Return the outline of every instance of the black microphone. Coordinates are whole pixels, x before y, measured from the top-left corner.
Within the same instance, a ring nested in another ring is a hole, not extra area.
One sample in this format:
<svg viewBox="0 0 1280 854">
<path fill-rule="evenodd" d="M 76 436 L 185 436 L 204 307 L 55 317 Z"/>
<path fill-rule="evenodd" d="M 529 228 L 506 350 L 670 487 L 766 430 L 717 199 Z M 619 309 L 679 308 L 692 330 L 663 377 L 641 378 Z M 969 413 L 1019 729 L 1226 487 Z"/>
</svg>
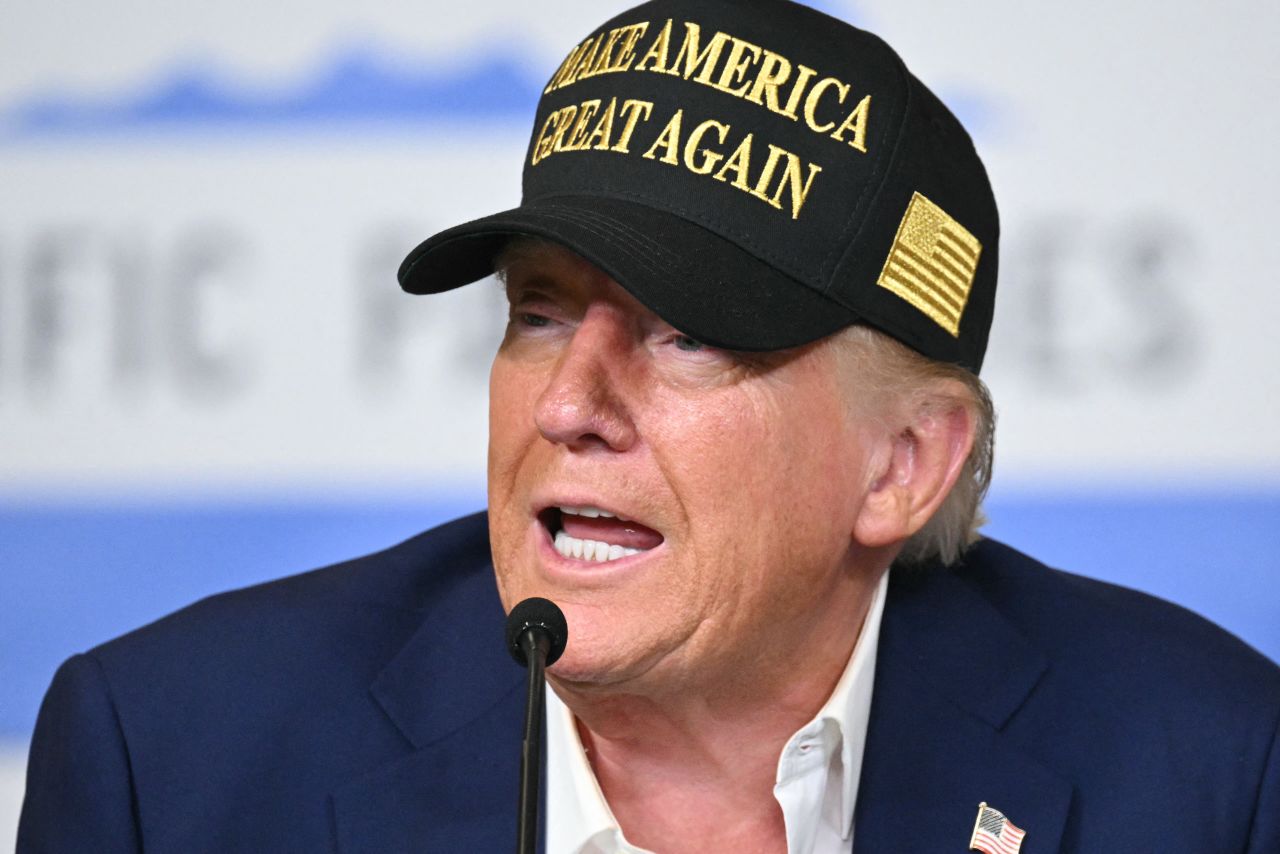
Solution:
<svg viewBox="0 0 1280 854">
<path fill-rule="evenodd" d="M 541 774 L 541 741 L 543 726 L 545 695 L 545 668 L 559 659 L 567 645 L 568 630 L 565 618 L 559 607 L 547 599 L 534 597 L 522 601 L 513 608 L 507 619 L 505 632 L 508 651 L 518 663 L 528 667 L 527 698 L 521 759 L 517 839 L 517 854 L 535 854 L 538 835 L 539 786 Z"/>
</svg>

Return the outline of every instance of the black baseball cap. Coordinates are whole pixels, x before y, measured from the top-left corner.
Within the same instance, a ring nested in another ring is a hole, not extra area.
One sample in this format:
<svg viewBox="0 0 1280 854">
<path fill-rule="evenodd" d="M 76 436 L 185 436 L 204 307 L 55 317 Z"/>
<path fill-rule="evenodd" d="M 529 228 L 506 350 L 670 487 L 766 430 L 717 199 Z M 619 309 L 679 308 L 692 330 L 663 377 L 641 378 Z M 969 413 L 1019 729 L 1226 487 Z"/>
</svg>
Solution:
<svg viewBox="0 0 1280 854">
<path fill-rule="evenodd" d="M 538 236 L 563 244 L 610 275 L 648 308 L 684 333 L 713 346 L 750 351 L 795 348 L 858 322 L 876 327 L 932 358 L 980 370 L 986 347 L 996 288 L 998 215 L 987 174 L 962 124 L 880 38 L 810 8 L 784 0 L 654 0 L 620 14 L 574 45 L 544 88 L 525 160 L 521 206 L 439 232 L 413 250 L 400 267 L 399 282 L 409 293 L 440 293 L 492 274 L 495 258 L 513 234 Z"/>
</svg>

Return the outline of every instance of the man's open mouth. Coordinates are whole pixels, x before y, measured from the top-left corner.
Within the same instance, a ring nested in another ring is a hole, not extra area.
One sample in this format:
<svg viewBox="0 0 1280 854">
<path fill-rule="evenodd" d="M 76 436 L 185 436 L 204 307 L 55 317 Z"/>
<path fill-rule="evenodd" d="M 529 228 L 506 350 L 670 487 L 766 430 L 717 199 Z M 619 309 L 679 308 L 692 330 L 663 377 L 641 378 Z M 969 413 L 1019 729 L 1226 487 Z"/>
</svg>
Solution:
<svg viewBox="0 0 1280 854">
<path fill-rule="evenodd" d="M 566 558 L 604 563 L 652 549 L 661 544 L 665 538 L 659 532 L 637 522 L 623 518 L 599 507 L 587 506 L 579 507 L 556 506 L 545 508 L 537 517 L 547 530 L 556 551 Z"/>
</svg>

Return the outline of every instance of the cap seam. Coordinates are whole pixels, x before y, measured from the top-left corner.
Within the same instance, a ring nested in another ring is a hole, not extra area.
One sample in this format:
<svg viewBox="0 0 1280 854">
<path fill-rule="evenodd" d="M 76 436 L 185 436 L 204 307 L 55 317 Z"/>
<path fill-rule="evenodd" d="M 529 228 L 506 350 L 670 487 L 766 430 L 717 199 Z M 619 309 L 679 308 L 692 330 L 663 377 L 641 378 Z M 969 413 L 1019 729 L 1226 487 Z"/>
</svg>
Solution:
<svg viewBox="0 0 1280 854">
<path fill-rule="evenodd" d="M 746 242 L 747 246 L 739 243 L 739 248 L 760 259 L 787 266 L 781 271 L 810 289 L 821 293 L 821 268 L 812 273 L 804 270 L 798 259 L 781 255 L 758 247 L 758 238 L 724 226 L 709 217 L 705 222 L 695 217 L 686 209 L 638 192 L 604 187 L 601 191 L 587 192 L 571 192 L 543 194 L 526 201 L 535 203 L 545 199 L 581 197 L 605 197 L 631 201 L 639 201 L 660 212 L 672 213 L 693 224 L 714 232 L 727 239 L 731 237 Z"/>
<path fill-rule="evenodd" d="M 546 218 L 568 223 L 581 228 L 605 240 L 612 246 L 637 261 L 639 265 L 651 274 L 661 276 L 670 274 L 674 268 L 659 266 L 654 263 L 655 259 L 636 252 L 625 242 L 626 236 L 618 226 L 617 221 L 611 221 L 613 234 L 601 229 L 602 223 L 593 223 L 567 216 L 563 213 L 564 207 L 553 210 L 544 209 L 539 213 Z M 517 224 L 513 226 L 506 226 L 494 223 L 491 233 L 532 234 L 539 237 L 536 225 Z M 439 248 L 455 241 L 472 239 L 480 234 L 459 234 L 433 248 Z M 406 278 L 411 278 L 418 263 L 416 260 L 406 274 Z M 508 213 L 518 216 L 521 210 L 514 209 Z M 431 252 L 423 252 L 424 257 Z"/>
<path fill-rule="evenodd" d="M 868 192 L 872 192 L 872 207 L 893 173 L 893 168 L 902 146 L 908 120 L 914 105 L 915 96 L 908 71 L 899 56 L 893 54 L 905 91 L 905 103 L 892 150 L 884 161 L 885 166 L 879 182 L 869 181 L 860 195 L 854 211 L 860 208 Z M 836 277 L 836 273 L 844 267 L 846 260 L 865 229 L 870 216 L 863 216 L 855 226 L 851 218 L 844 231 L 841 240 L 836 241 L 822 263 L 824 268 L 830 271 L 827 275 L 824 291 L 828 296 Z"/>
<path fill-rule="evenodd" d="M 643 245 L 656 255 L 660 255 L 677 262 L 678 257 L 642 232 L 621 221 L 600 212 L 563 205 L 544 205 L 542 210 L 551 211 L 562 218 L 572 221 L 575 217 L 580 220 L 608 225 L 616 231 L 628 236 L 636 243 Z"/>
<path fill-rule="evenodd" d="M 634 251 L 632 246 L 618 239 L 620 233 L 625 239 L 625 232 L 618 228 L 616 222 L 611 223 L 613 234 L 608 233 L 610 229 L 598 222 L 594 223 L 567 216 L 557 211 L 548 211 L 544 209 L 543 214 L 579 226 L 587 231 L 600 237 L 633 259 L 652 274 L 662 276 L 672 272 L 674 268 L 655 265 L 655 260 Z"/>
</svg>

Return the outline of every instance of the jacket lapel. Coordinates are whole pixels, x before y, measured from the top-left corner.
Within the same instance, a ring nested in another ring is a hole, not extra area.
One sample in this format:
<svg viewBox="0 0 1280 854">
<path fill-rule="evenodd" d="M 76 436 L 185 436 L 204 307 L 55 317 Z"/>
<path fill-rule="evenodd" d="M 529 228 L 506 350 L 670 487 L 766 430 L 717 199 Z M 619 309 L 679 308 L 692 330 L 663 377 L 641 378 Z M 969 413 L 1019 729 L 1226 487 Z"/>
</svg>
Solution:
<svg viewBox="0 0 1280 854">
<path fill-rule="evenodd" d="M 463 575 L 449 593 L 435 598 L 443 604 L 427 614 L 419 630 L 375 680 L 370 693 L 406 739 L 406 753 L 350 782 L 333 793 L 336 846 L 343 854 L 505 850 L 514 844 L 525 673 L 505 652 L 503 640 L 504 615 L 488 565 Z"/>
<path fill-rule="evenodd" d="M 894 571 L 882 627 L 873 700 L 855 819 L 854 847 L 857 854 L 888 852 L 966 852 L 980 803 L 985 801 L 1026 832 L 1021 854 L 1057 853 L 1071 798 L 1071 785 L 1018 748 L 1001 730 L 1024 702 L 1047 667 L 1047 661 L 988 602 L 949 571 Z"/>
</svg>

